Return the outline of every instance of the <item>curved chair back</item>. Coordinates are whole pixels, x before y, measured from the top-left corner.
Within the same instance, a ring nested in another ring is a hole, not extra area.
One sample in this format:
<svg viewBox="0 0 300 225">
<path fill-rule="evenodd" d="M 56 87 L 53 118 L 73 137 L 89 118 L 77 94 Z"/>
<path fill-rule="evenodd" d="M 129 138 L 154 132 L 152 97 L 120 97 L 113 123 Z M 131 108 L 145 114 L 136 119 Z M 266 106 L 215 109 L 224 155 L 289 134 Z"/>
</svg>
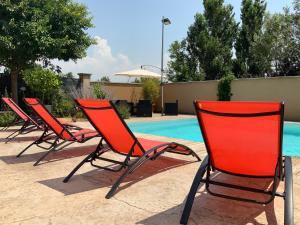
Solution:
<svg viewBox="0 0 300 225">
<path fill-rule="evenodd" d="M 194 101 L 198 119 L 207 150 L 210 157 L 210 162 L 212 167 L 224 172 L 240 175 L 259 177 L 274 177 L 278 165 L 281 169 L 282 143 L 284 107 L 283 103 L 271 102 L 232 102 L 210 101 Z"/>
<path fill-rule="evenodd" d="M 25 121 L 28 121 L 29 120 L 29 116 L 18 106 L 15 104 L 11 98 L 3 97 L 2 98 L 3 102 L 4 102 L 8 105 L 10 109 L 16 113 L 19 117 Z"/>
<path fill-rule="evenodd" d="M 122 119 L 114 106 L 110 101 L 106 100 L 77 99 L 75 101 L 82 110 L 90 122 L 94 127 L 101 135 L 112 150 L 116 152 L 127 156 L 130 152 L 132 156 L 139 156 L 143 154 L 144 150 L 134 135 L 130 130 L 123 119 Z"/>
<path fill-rule="evenodd" d="M 57 135 L 61 138 L 66 140 L 72 138 L 72 134 L 66 129 L 64 127 L 44 106 L 35 98 L 24 98 L 24 102 L 29 106 L 30 106 L 37 116 L 39 116 L 46 125 Z"/>
</svg>

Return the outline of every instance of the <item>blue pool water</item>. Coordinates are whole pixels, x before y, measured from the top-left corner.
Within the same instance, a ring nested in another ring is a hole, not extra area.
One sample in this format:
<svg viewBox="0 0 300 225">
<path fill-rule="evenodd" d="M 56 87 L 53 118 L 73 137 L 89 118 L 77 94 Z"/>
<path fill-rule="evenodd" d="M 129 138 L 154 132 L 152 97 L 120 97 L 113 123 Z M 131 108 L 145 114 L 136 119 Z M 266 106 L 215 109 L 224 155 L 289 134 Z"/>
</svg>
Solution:
<svg viewBox="0 0 300 225">
<path fill-rule="evenodd" d="M 176 120 L 169 120 L 149 122 L 134 122 L 128 123 L 129 127 L 131 128 L 133 132 L 136 132 L 161 136 L 183 139 L 192 141 L 203 142 L 203 139 L 199 127 L 197 119 L 180 119 Z M 283 149 L 284 155 L 296 156 L 300 156 L 300 123 L 285 122 L 284 127 Z"/>
</svg>

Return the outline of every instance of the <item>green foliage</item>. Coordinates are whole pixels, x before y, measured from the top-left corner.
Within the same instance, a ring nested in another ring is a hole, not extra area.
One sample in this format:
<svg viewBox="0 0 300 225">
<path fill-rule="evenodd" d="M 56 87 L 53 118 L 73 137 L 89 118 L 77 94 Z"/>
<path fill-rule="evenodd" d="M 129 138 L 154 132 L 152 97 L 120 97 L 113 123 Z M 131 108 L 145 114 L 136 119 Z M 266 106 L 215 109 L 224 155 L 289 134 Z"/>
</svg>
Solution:
<svg viewBox="0 0 300 225">
<path fill-rule="evenodd" d="M 200 72 L 199 64 L 196 59 L 196 58 L 188 54 L 186 47 L 186 42 L 184 39 L 182 42 L 176 41 L 171 44 L 169 51 L 170 55 L 170 59 L 171 59 L 168 64 L 169 71 L 168 76 L 169 80 L 173 81 L 174 82 L 179 82 L 194 81 L 203 80 L 203 76 Z"/>
<path fill-rule="evenodd" d="M 236 77 L 232 74 L 227 74 L 229 75 L 226 75 L 219 80 L 218 87 L 218 97 L 219 101 L 230 101 L 232 95 L 231 90 L 231 83 L 235 78 Z"/>
<path fill-rule="evenodd" d="M 104 76 L 102 77 L 101 77 L 100 81 L 103 82 L 110 82 L 110 78 L 108 76 Z"/>
<path fill-rule="evenodd" d="M 11 124 L 16 118 L 14 113 L 12 112 L 2 112 L 4 113 L 0 113 L 0 127 L 4 127 Z"/>
<path fill-rule="evenodd" d="M 103 99 L 107 98 L 107 94 L 103 89 L 103 84 L 100 82 L 96 82 L 98 83 L 94 83 L 93 88 L 93 92 L 96 98 L 99 99 Z"/>
<path fill-rule="evenodd" d="M 275 69 L 275 75 L 287 76 L 288 75 L 300 75 L 300 1 L 294 1 L 294 9 L 295 10 L 291 11 L 286 8 L 284 14 L 275 14 L 269 17 L 266 21 L 266 26 L 267 34 L 273 38 L 272 42 L 271 51 L 273 65 Z"/>
<path fill-rule="evenodd" d="M 45 1 L 31 0 L 17 0 L 15 1 L 5 0 L 0 2 L 0 13 L 1 17 L 0 24 L 0 64 L 10 69 L 12 74 L 13 83 L 17 83 L 17 77 L 20 71 L 26 69 L 30 65 L 34 64 L 38 60 L 56 59 L 63 60 L 74 60 L 86 56 L 86 50 L 94 41 L 85 30 L 92 27 L 91 18 L 85 6 L 74 1 L 70 0 L 49 0 Z M 17 92 L 16 85 L 12 91 Z"/>
<path fill-rule="evenodd" d="M 220 79 L 225 74 L 231 71 L 232 65 L 232 49 L 238 26 L 234 19 L 233 7 L 230 5 L 224 5 L 224 0 L 204 0 L 204 14 L 197 13 L 195 16 L 195 22 L 188 28 L 187 37 L 183 42 L 174 42 L 169 50 L 171 54 L 171 62 L 169 63 L 169 67 L 172 73 L 170 79 L 174 81 L 202 80 L 204 76 L 206 80 Z"/>
<path fill-rule="evenodd" d="M 53 99 L 52 112 L 53 114 L 58 117 L 71 117 L 75 115 L 76 114 L 76 110 L 74 101 L 61 89 L 59 89 L 59 90 L 55 96 L 54 101 Z"/>
<path fill-rule="evenodd" d="M 204 13 L 195 15 L 195 20 L 188 30 L 186 39 L 181 42 L 176 41 L 171 46 L 169 51 L 171 60 L 168 65 L 170 72 L 169 79 L 172 81 L 185 81 L 201 79 L 203 72 L 206 80 L 217 79 L 221 78 L 226 74 L 232 72 L 238 77 L 261 77 L 267 74 L 270 76 L 287 76 L 300 75 L 300 0 L 294 0 L 292 9 L 284 9 L 284 13 L 279 13 L 271 15 L 266 12 L 266 0 L 243 0 L 241 10 L 241 24 L 240 26 L 234 21 L 232 5 L 224 5 L 224 0 L 204 0 Z M 232 59 L 233 46 L 234 47 L 236 58 Z M 190 78 L 196 74 L 196 79 Z"/>
<path fill-rule="evenodd" d="M 74 79 L 74 76 L 72 72 L 69 72 L 65 74 L 60 74 L 61 77 L 68 79 Z"/>
<path fill-rule="evenodd" d="M 132 83 L 141 83 L 141 79 L 139 78 L 135 78 L 133 82 L 132 80 Z"/>
<path fill-rule="evenodd" d="M 120 115 L 123 119 L 128 119 L 130 116 L 130 110 L 128 106 L 124 104 L 119 104 L 121 105 L 116 105 L 116 108 Z"/>
<path fill-rule="evenodd" d="M 33 68 L 25 70 L 22 72 L 23 78 L 26 84 L 34 94 L 34 96 L 39 98 L 46 103 L 51 104 L 54 96 L 57 92 L 59 89 L 61 85 L 61 81 L 59 76 L 51 70 L 42 68 L 41 66 L 37 66 Z"/>
<path fill-rule="evenodd" d="M 194 24 L 190 26 L 187 36 L 188 45 L 188 49 L 192 54 L 196 56 L 205 74 L 205 79 L 207 80 L 218 79 L 231 70 L 232 62 L 232 48 L 237 29 L 237 25 L 234 19 L 233 7 L 230 5 L 224 5 L 224 0 L 203 0 L 204 8 L 204 14 L 196 14 Z"/>
<path fill-rule="evenodd" d="M 144 78 L 142 79 L 142 83 L 143 93 L 144 99 L 151 100 L 153 103 L 156 102 L 159 96 L 160 92 L 160 81 L 158 79 L 154 78 Z"/>
<path fill-rule="evenodd" d="M 264 18 L 266 7 L 266 2 L 263 0 L 243 0 L 241 10 L 241 18 L 242 24 L 239 29 L 235 46 L 236 51 L 235 72 L 238 77 L 244 77 L 249 76 L 258 75 L 263 73 L 263 69 L 260 64 L 260 60 L 264 58 L 260 54 L 269 50 L 265 47 L 263 51 L 261 51 L 260 47 L 264 47 L 263 40 L 260 36 L 262 32 Z"/>
</svg>

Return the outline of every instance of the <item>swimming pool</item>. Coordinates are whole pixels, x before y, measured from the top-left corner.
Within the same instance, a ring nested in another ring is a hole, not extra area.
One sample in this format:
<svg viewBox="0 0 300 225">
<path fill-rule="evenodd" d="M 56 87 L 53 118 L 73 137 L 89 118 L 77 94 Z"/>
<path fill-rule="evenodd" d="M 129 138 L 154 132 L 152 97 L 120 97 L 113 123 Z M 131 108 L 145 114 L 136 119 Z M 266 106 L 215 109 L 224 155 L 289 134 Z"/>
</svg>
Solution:
<svg viewBox="0 0 300 225">
<path fill-rule="evenodd" d="M 161 121 L 143 122 L 132 122 L 128 123 L 129 127 L 131 128 L 133 132 L 137 132 L 146 134 L 150 134 L 160 136 L 183 139 L 193 141 L 200 142 L 204 142 L 199 128 L 198 122 L 196 118 L 191 119 L 166 120 Z M 296 156 L 300 156 L 300 123 L 286 122 L 285 121 L 284 128 L 283 149 L 284 155 Z"/>
</svg>

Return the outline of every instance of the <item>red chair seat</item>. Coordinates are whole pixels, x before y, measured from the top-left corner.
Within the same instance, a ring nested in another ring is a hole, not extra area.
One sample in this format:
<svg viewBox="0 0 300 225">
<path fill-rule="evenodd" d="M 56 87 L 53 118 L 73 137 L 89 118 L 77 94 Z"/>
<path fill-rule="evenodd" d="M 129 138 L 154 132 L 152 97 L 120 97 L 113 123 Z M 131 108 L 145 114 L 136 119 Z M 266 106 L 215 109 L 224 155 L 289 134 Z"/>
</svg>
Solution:
<svg viewBox="0 0 300 225">
<path fill-rule="evenodd" d="M 81 130 L 74 132 L 72 132 L 72 135 L 75 135 L 73 136 L 77 139 L 76 140 L 80 141 L 87 138 L 92 137 L 98 134 L 98 132 L 94 130 L 88 129 L 81 129 Z"/>
<path fill-rule="evenodd" d="M 150 149 L 162 144 L 167 144 L 170 142 L 164 142 L 155 140 L 151 140 L 142 138 L 138 138 L 138 140 L 139 142 L 146 151 L 150 150 Z M 180 146 L 176 146 L 178 147 L 174 148 L 174 151 L 178 152 L 182 151 L 182 153 L 188 152 L 186 150 L 186 148 Z M 157 152 L 164 149 L 166 147 L 164 146 L 162 147 L 157 149 Z M 169 147 L 171 147 L 170 145 Z"/>
</svg>

